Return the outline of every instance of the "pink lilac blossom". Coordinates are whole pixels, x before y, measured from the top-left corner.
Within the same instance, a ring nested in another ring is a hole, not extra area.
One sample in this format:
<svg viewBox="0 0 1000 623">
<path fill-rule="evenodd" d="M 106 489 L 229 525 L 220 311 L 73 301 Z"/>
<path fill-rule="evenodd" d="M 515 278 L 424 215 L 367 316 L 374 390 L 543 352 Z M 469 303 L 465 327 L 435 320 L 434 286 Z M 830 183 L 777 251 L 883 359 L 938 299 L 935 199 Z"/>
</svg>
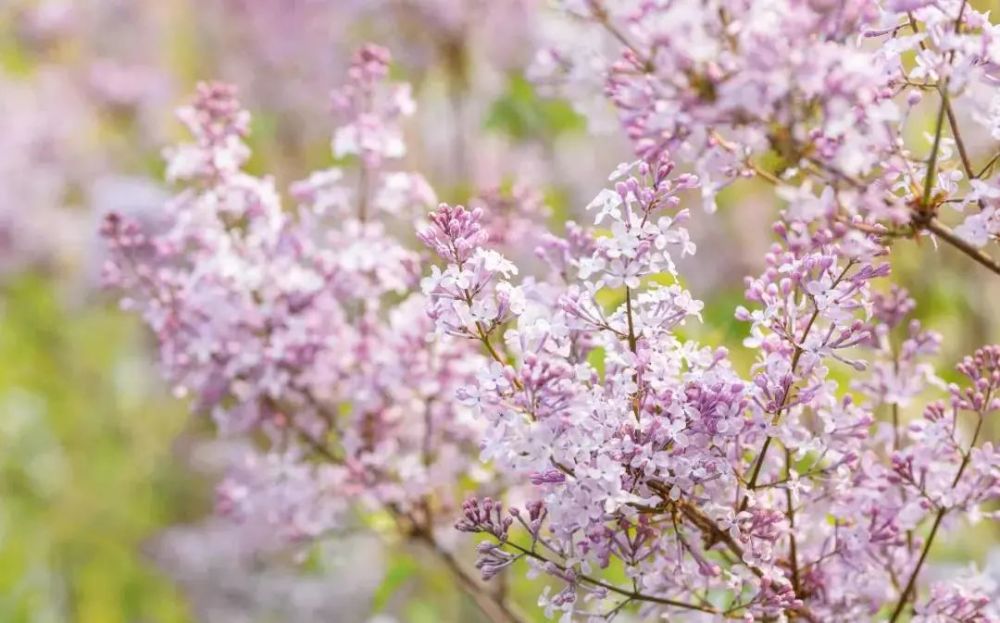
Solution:
<svg viewBox="0 0 1000 623">
<path fill-rule="evenodd" d="M 1000 347 L 984 347 L 958 365 L 968 384 L 949 386 L 950 402 L 930 402 L 922 419 L 907 425 L 895 416 L 881 429 L 875 420 L 941 383 L 922 360 L 935 352 L 941 338 L 906 320 L 914 305 L 904 291 L 875 292 L 888 275 L 887 249 L 874 234 L 850 239 L 848 231 L 797 220 L 794 205 L 774 227 L 778 238 L 761 275 L 746 279 L 747 307 L 738 308 L 736 317 L 751 324 L 746 344 L 759 355 L 748 377 L 737 373 L 726 351 L 683 338 L 683 325 L 699 317 L 702 306 L 677 283 L 663 283 L 663 275 L 677 277 L 674 260 L 696 252 L 684 226 L 689 212 L 679 208 L 680 196 L 698 192 L 699 178 L 675 171 L 673 162 L 664 156 L 619 167 L 613 188 L 602 191 L 590 206 L 602 231 L 570 225 L 565 240 L 550 235 L 537 250 L 550 267 L 548 274 L 520 277 L 516 265 L 485 245 L 483 210 L 441 205 L 418 235 L 445 263 L 422 282 L 438 332 L 477 341 L 494 362 L 458 393 L 488 425 L 480 444 L 482 457 L 533 488 L 528 505 L 506 508 L 496 499 L 468 500 L 456 528 L 487 537 L 477 548 L 479 569 L 486 580 L 520 561 L 549 580 L 538 600 L 549 615 L 565 621 L 610 616 L 634 605 L 644 617 L 686 616 L 683 620 L 762 620 L 857 621 L 906 607 L 916 595 L 920 569 L 944 519 L 993 515 L 981 509 L 1000 499 L 1000 451 L 979 440 L 983 419 L 1000 409 Z M 982 589 L 935 583 L 929 598 L 915 599 L 919 617 L 952 613 L 968 621 L 988 620 L 995 607 Z M 923 540 L 917 531 L 926 521 L 933 527 Z M 837 369 L 857 379 L 847 384 Z"/>
<path fill-rule="evenodd" d="M 421 254 L 403 245 L 398 234 L 437 201 L 422 177 L 386 168 L 403 155 L 402 123 L 413 107 L 404 86 L 386 84 L 388 54 L 367 46 L 354 57 L 347 84 L 331 98 L 339 124 L 331 146 L 348 164 L 315 173 L 290 188 L 298 207 L 285 210 L 273 180 L 246 173 L 248 118 L 228 86 L 208 84 L 180 115 L 195 139 L 169 152 L 168 177 L 185 186 L 167 207 L 172 221 L 164 231 L 148 231 L 114 214 L 105 229 L 115 255 L 106 272 L 153 326 L 168 377 L 226 432 L 263 441 L 218 488 L 221 510 L 246 522 L 259 521 L 287 540 L 312 540 L 336 526 L 339 515 L 359 506 L 389 511 L 407 536 L 431 543 L 492 619 L 517 620 L 497 595 L 480 589 L 436 540 L 435 530 L 458 514 L 458 531 L 480 534 L 476 565 L 485 581 L 526 565 L 544 612 L 563 621 L 609 619 L 628 609 L 645 618 L 764 621 L 952 620 L 996 622 L 995 586 L 978 572 L 938 580 L 926 572 L 933 547 L 976 519 L 998 520 L 1000 450 L 984 434 L 1000 407 L 1000 346 L 983 346 L 957 366 L 963 382 L 946 386 L 928 363 L 943 339 L 909 318 L 917 302 L 889 282 L 891 246 L 897 238 L 932 235 L 997 273 L 1000 265 L 980 248 L 991 240 L 995 158 L 976 167 L 959 131 L 957 110 L 991 126 L 995 107 L 982 108 L 981 89 L 995 77 L 995 27 L 964 1 L 914 2 L 759 0 L 601 2 L 569 0 L 562 3 L 586 36 L 606 35 L 597 46 L 545 51 L 540 74 L 582 90 L 600 83 L 639 159 L 620 166 L 590 204 L 594 228 L 568 222 L 561 236 L 544 230 L 540 203 L 522 188 L 512 192 L 515 218 L 504 216 L 502 197 L 487 192 L 467 208 L 441 204 L 417 225 L 417 238 L 442 261 L 425 271 Z M 683 287 L 678 262 L 695 254 L 684 198 L 713 210 L 719 190 L 750 176 L 767 180 L 784 206 L 760 274 L 745 279 L 745 305 L 734 310 L 756 362 L 743 371 L 723 348 L 691 339 L 704 306 Z M 457 509 L 460 477 L 474 469 L 476 453 L 498 481 Z M 905 140 L 922 99 L 931 101 L 935 126 L 924 147 Z M 953 206 L 971 215 L 954 230 L 941 221 Z M 922 404 L 922 416 L 908 421 L 899 410 Z"/>
<path fill-rule="evenodd" d="M 649 159 L 667 151 L 699 174 L 704 207 L 715 210 L 717 193 L 741 178 L 759 177 L 777 186 L 777 195 L 802 220 L 844 223 L 861 231 L 878 233 L 887 240 L 931 235 L 1000 274 L 1000 263 L 995 256 L 1000 228 L 997 205 L 1000 194 L 995 141 L 975 141 L 978 126 L 994 132 L 1000 30 L 966 0 L 934 2 L 809 2 L 801 0 L 641 2 L 605 2 L 601 0 L 564 0 L 558 4 L 573 25 L 568 41 L 540 51 L 532 73 L 540 82 L 574 94 L 574 102 L 600 97 L 614 110 L 639 156 Z M 932 131 L 915 142 L 911 128 L 930 107 Z M 760 164 L 764 155 L 779 164 L 771 170 Z M 959 219 L 954 230 L 944 223 Z"/>
<path fill-rule="evenodd" d="M 476 475 L 474 451 L 481 427 L 467 406 L 454 398 L 483 366 L 483 357 L 465 341 L 426 338 L 434 326 L 422 312 L 425 303 L 417 288 L 422 258 L 391 233 L 393 218 L 406 222 L 435 203 L 433 192 L 420 176 L 389 167 L 403 153 L 399 116 L 413 109 L 404 86 L 387 82 L 388 51 L 369 44 L 354 55 L 346 85 L 332 95 L 340 125 L 332 142 L 333 151 L 347 164 L 318 172 L 292 186 L 295 209 L 284 208 L 273 178 L 247 174 L 249 114 L 239 106 L 233 86 L 202 83 L 194 102 L 177 113 L 193 139 L 167 150 L 167 176 L 180 190 L 165 206 L 170 222 L 156 230 L 114 212 L 105 219 L 104 234 L 112 252 L 104 273 L 109 284 L 126 291 L 123 305 L 140 311 L 156 335 L 162 368 L 180 396 L 190 396 L 196 409 L 211 414 L 221 433 L 261 442 L 233 462 L 216 492 L 220 512 L 247 525 L 258 525 L 259 544 L 313 541 L 335 529 L 352 509 L 383 510 L 396 519 L 403 535 L 431 545 L 451 567 L 455 563 L 436 541 L 435 532 L 452 514 L 460 479 Z M 506 609 L 483 593 L 484 608 L 503 614 Z M 469 589 L 477 585 L 455 567 Z"/>
</svg>

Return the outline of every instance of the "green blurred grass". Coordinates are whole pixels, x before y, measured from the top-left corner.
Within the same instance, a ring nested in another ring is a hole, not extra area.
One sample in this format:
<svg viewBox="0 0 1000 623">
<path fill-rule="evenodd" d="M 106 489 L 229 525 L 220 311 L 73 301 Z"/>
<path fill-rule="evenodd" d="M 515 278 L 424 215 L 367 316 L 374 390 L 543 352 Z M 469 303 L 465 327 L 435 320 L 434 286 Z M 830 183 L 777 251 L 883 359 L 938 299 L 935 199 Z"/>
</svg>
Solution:
<svg viewBox="0 0 1000 623">
<path fill-rule="evenodd" d="M 150 622 L 179 623 L 189 620 L 182 601 L 167 580 L 158 574 L 140 552 L 143 541 L 162 527 L 196 511 L 197 496 L 185 495 L 189 479 L 170 454 L 171 445 L 186 419 L 183 407 L 158 393 L 144 364 L 141 330 L 137 320 L 100 305 L 71 305 L 62 300 L 48 279 L 28 275 L 6 286 L 0 297 L 0 571 L 0 621 L 12 623 L 71 621 L 82 623 Z"/>
</svg>

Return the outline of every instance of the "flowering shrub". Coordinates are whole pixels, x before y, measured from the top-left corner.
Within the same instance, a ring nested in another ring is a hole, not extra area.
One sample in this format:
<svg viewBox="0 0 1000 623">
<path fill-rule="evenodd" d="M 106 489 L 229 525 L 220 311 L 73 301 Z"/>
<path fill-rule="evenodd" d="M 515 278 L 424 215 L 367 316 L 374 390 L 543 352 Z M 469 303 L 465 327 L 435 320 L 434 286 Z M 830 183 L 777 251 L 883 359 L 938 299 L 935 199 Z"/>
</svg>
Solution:
<svg viewBox="0 0 1000 623">
<path fill-rule="evenodd" d="M 603 96 L 613 107 L 640 157 L 653 160 L 666 149 L 691 164 L 702 178 L 702 201 L 711 212 L 719 191 L 739 178 L 757 176 L 776 185 L 794 220 L 835 225 L 839 236 L 855 240 L 872 231 L 884 240 L 931 235 L 955 247 L 999 275 L 1000 263 L 981 249 L 1000 240 L 995 183 L 989 180 L 998 158 L 973 163 L 973 144 L 962 139 L 960 112 L 976 131 L 997 138 L 998 98 L 993 92 L 1000 52 L 997 27 L 965 0 L 935 2 L 928 0 L 817 2 L 792 0 L 612 3 L 595 0 L 563 0 L 560 4 L 566 14 L 583 25 L 565 45 L 555 45 L 539 53 L 533 72 L 536 78 L 586 102 Z M 935 121 L 928 148 L 907 142 L 907 128 L 922 100 L 932 100 Z M 943 223 L 943 211 L 958 210 L 963 220 L 954 231 Z M 780 163 L 776 170 L 768 170 L 759 163 L 765 153 Z M 608 44 L 600 49 L 586 43 L 595 39 Z"/>
<path fill-rule="evenodd" d="M 258 442 L 219 487 L 219 509 L 264 534 L 301 542 L 324 536 L 350 508 L 381 509 L 395 520 L 401 535 L 429 545 L 491 620 L 514 621 L 521 617 L 503 595 L 475 581 L 441 536 L 449 524 L 479 537 L 475 566 L 487 582 L 521 565 L 539 583 L 538 604 L 562 620 L 604 620 L 632 610 L 643 619 L 782 621 L 1000 621 L 994 580 L 975 572 L 927 581 L 932 548 L 969 521 L 998 519 L 1000 451 L 990 439 L 988 419 L 1000 411 L 1000 346 L 983 346 L 957 365 L 962 383 L 946 384 L 930 364 L 943 339 L 910 317 L 918 302 L 891 280 L 889 259 L 897 239 L 933 237 L 1000 275 L 1000 265 L 987 251 L 997 239 L 995 157 L 975 167 L 959 127 L 958 105 L 976 123 L 993 124 L 995 103 L 979 103 L 1000 62 L 994 26 L 964 1 L 761 1 L 607 3 L 566 0 L 579 39 L 540 54 L 534 77 L 577 97 L 608 98 L 638 156 L 618 168 L 588 207 L 595 227 L 566 223 L 564 232 L 546 232 L 542 202 L 524 188 L 486 193 L 467 209 L 438 202 L 424 178 L 390 166 L 406 154 L 401 121 L 414 110 L 406 87 L 388 82 L 388 52 L 368 45 L 354 55 L 347 84 L 331 97 L 339 123 L 331 144 L 339 166 L 314 173 L 289 189 L 297 207 L 285 210 L 273 180 L 247 174 L 249 118 L 228 86 L 209 83 L 179 115 L 195 139 L 168 152 L 168 178 L 184 187 L 168 204 L 168 227 L 154 232 L 113 213 L 103 229 L 115 255 L 105 273 L 154 329 L 167 376 L 227 433 Z M 743 178 L 762 178 L 784 204 L 762 272 L 745 280 L 745 305 L 734 310 L 756 362 L 744 371 L 726 350 L 691 338 L 704 306 L 684 288 L 677 262 L 695 254 L 685 202 L 698 201 L 713 212 L 720 192 Z M 908 145 L 905 128 L 924 100 L 931 100 L 935 121 L 929 152 Z M 406 244 L 412 232 L 440 262 L 424 269 L 425 254 Z M 963 213 L 955 229 L 945 224 L 953 207 Z M 904 417 L 913 405 L 923 406 L 920 418 Z"/>
<path fill-rule="evenodd" d="M 479 341 L 496 362 L 460 393 L 489 425 L 482 442 L 484 458 L 531 483 L 533 502 L 506 511 L 493 499 L 467 501 L 457 529 L 484 535 L 477 563 L 486 579 L 520 559 L 556 583 L 540 597 L 549 613 L 605 615 L 636 603 L 647 616 L 685 611 L 705 618 L 867 620 L 895 604 L 894 619 L 910 601 L 928 550 L 945 518 L 991 514 L 978 509 L 1000 496 L 1000 451 L 979 439 L 983 419 L 1000 408 L 1000 347 L 985 347 L 959 364 L 968 384 L 949 387 L 950 401 L 929 403 L 921 420 L 904 425 L 895 414 L 930 385 L 942 385 L 922 359 L 935 351 L 941 338 L 906 320 L 914 302 L 899 287 L 880 295 L 873 288 L 889 273 L 881 245 L 850 247 L 832 242 L 824 232 L 796 234 L 793 224 L 778 223 L 779 238 L 763 275 L 747 280 L 746 297 L 753 309 L 738 308 L 737 317 L 750 323 L 749 345 L 760 353 L 748 379 L 735 372 L 725 351 L 682 338 L 683 324 L 698 316 L 702 306 L 678 285 L 649 280 L 655 275 L 674 274 L 673 259 L 695 251 L 683 226 L 688 213 L 676 209 L 678 195 L 697 186 L 692 175 L 672 176 L 673 163 L 662 160 L 654 167 L 644 161 L 624 171 L 615 189 L 598 196 L 596 221 L 610 220 L 610 235 L 570 226 L 568 238 L 549 237 L 538 250 L 550 268 L 548 277 L 511 282 L 518 269 L 494 251 L 476 246 L 483 237 L 479 213 L 442 206 L 421 236 L 448 264 L 423 281 L 439 332 Z M 988 586 L 936 583 L 931 601 L 916 603 L 922 621 L 961 611 L 964 621 L 996 620 Z M 854 372 L 851 382 L 839 381 L 838 367 Z M 620 569 L 626 581 L 612 582 L 606 574 Z M 933 531 L 922 539 L 917 530 L 927 520 Z M 877 415 L 892 412 L 892 422 L 877 424 Z"/>
<path fill-rule="evenodd" d="M 405 152 L 398 121 L 413 110 L 407 86 L 386 83 L 388 52 L 368 45 L 353 58 L 348 85 L 333 94 L 332 103 L 341 123 L 332 140 L 334 154 L 355 164 L 318 171 L 290 188 L 298 207 L 286 213 L 272 179 L 247 174 L 249 114 L 240 108 L 230 85 L 202 84 L 194 103 L 178 113 L 195 140 L 168 151 L 168 178 L 186 187 L 168 203 L 169 226 L 152 233 L 116 213 L 106 219 L 103 232 L 114 253 L 104 270 L 108 282 L 129 291 L 125 304 L 140 309 L 157 336 L 162 364 L 178 395 L 193 395 L 197 409 L 210 413 L 223 433 L 264 438 L 263 448 L 236 462 L 218 489 L 219 509 L 251 526 L 258 542 L 313 539 L 331 530 L 349 504 L 374 505 L 392 513 L 405 533 L 436 546 L 433 528 L 448 515 L 458 478 L 470 469 L 479 427 L 467 408 L 450 398 L 468 381 L 482 358 L 468 344 L 455 340 L 426 340 L 432 325 L 422 312 L 422 296 L 413 290 L 420 275 L 420 257 L 394 238 L 386 221 L 408 222 L 435 202 L 434 193 L 420 176 L 386 168 Z"/>
</svg>

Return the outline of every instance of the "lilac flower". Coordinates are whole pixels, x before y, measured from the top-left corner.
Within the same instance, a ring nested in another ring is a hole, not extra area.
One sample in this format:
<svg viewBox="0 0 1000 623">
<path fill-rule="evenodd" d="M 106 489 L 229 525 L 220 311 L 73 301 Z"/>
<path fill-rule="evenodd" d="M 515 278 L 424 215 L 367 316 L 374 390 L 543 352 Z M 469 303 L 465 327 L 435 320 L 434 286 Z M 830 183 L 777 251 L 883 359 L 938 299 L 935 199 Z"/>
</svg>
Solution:
<svg viewBox="0 0 1000 623">
<path fill-rule="evenodd" d="M 162 367 L 179 395 L 191 395 L 195 409 L 213 417 L 221 434 L 245 439 L 250 450 L 231 467 L 216 492 L 219 512 L 270 538 L 257 540 L 259 547 L 306 542 L 331 533 L 351 509 L 378 507 L 396 516 L 407 535 L 448 557 L 433 533 L 455 508 L 458 483 L 474 465 L 480 428 L 458 393 L 487 362 L 468 342 L 446 338 L 426 339 L 432 327 L 419 292 L 420 256 L 393 237 L 393 216 L 408 224 L 414 211 L 424 212 L 437 201 L 421 176 L 389 168 L 399 153 L 400 117 L 410 110 L 404 87 L 387 82 L 388 52 L 370 45 L 357 54 L 345 87 L 337 92 L 338 116 L 354 132 L 357 163 L 314 173 L 291 187 L 296 209 L 286 209 L 272 179 L 248 174 L 250 116 L 237 102 L 232 85 L 202 84 L 193 103 L 178 111 L 193 140 L 168 151 L 168 177 L 180 187 L 165 207 L 164 227 L 146 227 L 122 214 L 109 213 L 102 229 L 111 253 L 105 272 L 108 283 L 124 291 L 128 306 L 140 311 L 156 335 Z M 520 305 L 513 293 L 500 288 L 494 309 L 469 311 L 482 317 L 508 314 Z M 470 244 L 478 261 L 459 278 L 510 269 Z"/>
<path fill-rule="evenodd" d="M 990 175 L 996 160 L 975 152 L 962 135 L 957 109 L 992 131 L 995 125 L 995 99 L 989 96 L 997 75 L 998 32 L 987 15 L 962 2 L 936 3 L 918 0 L 880 3 L 858 0 L 836 7 L 826 2 L 770 1 L 735 3 L 728 1 L 624 4 L 593 0 L 575 0 L 560 3 L 569 23 L 538 56 L 533 77 L 590 110 L 601 96 L 617 113 L 622 132 L 631 140 L 638 157 L 652 161 L 670 152 L 699 173 L 706 208 L 713 212 L 718 192 L 742 178 L 759 177 L 776 186 L 776 196 L 789 202 L 790 218 L 888 234 L 900 226 L 912 226 L 911 236 L 930 235 L 956 247 L 994 272 L 1000 273 L 996 257 L 975 251 L 997 241 L 996 182 Z M 925 142 L 911 143 L 905 130 L 916 101 L 935 93 L 936 122 Z M 953 232 L 944 222 L 943 206 L 950 204 L 973 207 Z M 608 189 L 594 200 L 604 215 L 617 208 L 617 193 Z M 766 171 L 756 163 L 768 151 L 784 160 L 780 171 Z"/>
<path fill-rule="evenodd" d="M 970 514 L 997 495 L 997 455 L 992 445 L 967 437 L 941 405 L 928 407 L 924 421 L 908 425 L 894 415 L 888 436 L 873 427 L 883 405 L 895 412 L 942 385 L 924 359 L 936 352 L 941 338 L 906 320 L 916 304 L 900 289 L 877 293 L 889 275 L 886 247 L 874 233 L 848 243 L 848 230 L 796 219 L 802 212 L 790 208 L 774 228 L 778 236 L 762 274 L 747 279 L 746 298 L 753 310 L 741 307 L 736 316 L 748 322 L 758 358 L 748 380 L 735 373 L 726 353 L 680 337 L 678 329 L 702 308 L 681 286 L 651 283 L 649 277 L 675 274 L 674 255 L 693 253 L 676 198 L 698 181 L 674 174 L 672 161 L 625 166 L 616 189 L 601 194 L 607 208 L 594 217 L 609 229 L 585 233 L 570 225 L 568 240 L 545 236 L 539 254 L 550 262 L 550 275 L 521 277 L 512 264 L 486 245 L 480 214 L 443 206 L 420 236 L 447 264 L 424 281 L 428 312 L 441 332 L 477 340 L 495 364 L 460 391 L 487 427 L 481 440 L 482 456 L 530 490 L 532 522 L 513 509 L 526 535 L 518 539 L 517 525 L 503 520 L 495 503 L 469 501 L 458 529 L 493 537 L 478 548 L 484 579 L 524 558 L 532 569 L 562 583 L 561 593 L 542 592 L 539 603 L 568 620 L 589 615 L 588 600 L 616 613 L 615 597 L 665 616 L 682 612 L 709 620 L 725 611 L 751 620 L 793 616 L 807 620 L 860 620 L 909 598 L 897 578 L 918 577 L 926 547 L 912 536 L 925 520 L 937 526 L 944 514 Z M 950 389 L 953 411 L 973 411 L 978 419 L 995 408 L 996 347 L 986 347 L 959 365 L 970 386 Z M 524 304 L 501 308 L 495 301 L 508 289 L 521 291 Z M 633 586 L 615 584 L 601 570 L 620 564 Z M 831 369 L 848 371 L 854 382 L 838 381 Z"/>
<path fill-rule="evenodd" d="M 434 535 L 443 522 L 487 539 L 478 545 L 476 566 L 487 581 L 525 562 L 532 577 L 545 576 L 537 604 L 566 621 L 636 610 L 641 618 L 855 621 L 886 615 L 895 623 L 912 608 L 921 620 L 993 620 L 993 590 L 968 579 L 924 586 L 931 549 L 967 521 L 994 517 L 1000 490 L 1000 455 L 984 424 L 1000 407 L 1000 349 L 986 345 L 958 365 L 964 382 L 945 387 L 929 363 L 944 338 L 908 319 L 918 303 L 891 283 L 890 257 L 897 238 L 934 236 L 994 272 L 995 158 L 974 167 L 954 109 L 994 123 L 975 95 L 999 77 L 998 30 L 966 3 L 766 0 L 614 3 L 569 0 L 561 3 L 581 41 L 540 56 L 550 80 L 610 104 L 638 158 L 617 168 L 590 205 L 594 228 L 569 223 L 562 234 L 544 231 L 544 203 L 525 187 L 476 195 L 465 207 L 439 203 L 423 177 L 391 168 L 405 153 L 403 123 L 414 110 L 409 89 L 388 80 L 391 59 L 383 48 L 365 45 L 352 59 L 346 84 L 330 98 L 338 123 L 330 147 L 343 166 L 311 174 L 291 187 L 296 209 L 286 210 L 273 180 L 247 173 L 249 117 L 226 85 L 206 85 L 180 115 L 194 139 L 168 152 L 168 178 L 182 187 L 166 207 L 171 220 L 161 232 L 111 214 L 104 228 L 114 255 L 106 271 L 154 329 L 167 376 L 226 432 L 257 441 L 256 450 L 219 488 L 220 508 L 243 522 L 262 521 L 288 539 L 316 539 L 348 508 L 380 508 L 394 517 L 404 536 L 432 545 L 482 601 L 483 594 Z M 782 206 L 761 270 L 745 280 L 745 305 L 737 309 L 754 362 L 744 371 L 723 348 L 694 339 L 703 306 L 683 287 L 678 260 L 696 254 L 685 201 L 700 201 L 712 212 L 719 191 L 751 177 L 767 181 Z M 935 127 L 924 145 L 904 131 L 919 99 L 935 104 Z M 440 261 L 430 267 L 394 236 L 401 221 Z M 963 207 L 966 221 L 953 230 L 942 221 L 946 204 Z M 452 35 L 461 15 L 444 4 L 442 31 Z M 479 455 L 487 482 L 466 483 Z"/>
</svg>

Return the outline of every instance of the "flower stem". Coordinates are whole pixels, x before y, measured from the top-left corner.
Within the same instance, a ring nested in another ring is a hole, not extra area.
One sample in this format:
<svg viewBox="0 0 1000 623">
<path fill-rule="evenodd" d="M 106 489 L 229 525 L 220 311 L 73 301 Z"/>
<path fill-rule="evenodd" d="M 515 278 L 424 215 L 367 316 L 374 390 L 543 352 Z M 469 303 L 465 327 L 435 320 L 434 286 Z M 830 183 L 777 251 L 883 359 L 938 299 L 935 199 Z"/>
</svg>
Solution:
<svg viewBox="0 0 1000 623">
<path fill-rule="evenodd" d="M 453 555 L 442 548 L 428 531 L 421 531 L 414 536 L 426 545 L 430 550 L 448 569 L 457 580 L 462 590 L 472 599 L 483 614 L 493 623 L 522 623 L 522 619 L 517 615 L 499 598 L 492 596 L 484 587 L 465 571 Z"/>
<path fill-rule="evenodd" d="M 602 588 L 637 601 L 642 601 L 691 610 L 715 614 L 719 612 L 716 608 L 712 607 L 644 594 L 637 591 L 629 591 L 586 575 L 575 574 L 579 580 L 588 584 Z M 506 544 L 519 551 L 524 555 L 545 563 L 552 564 L 561 571 L 567 571 L 566 567 L 535 552 L 508 541 Z"/>
<path fill-rule="evenodd" d="M 924 214 L 931 214 L 931 209 L 930 204 L 936 172 L 937 161 L 943 129 L 946 110 L 948 106 L 947 83 L 941 89 L 941 102 L 936 121 L 935 132 L 931 151 L 928 162 L 924 185 L 924 189 L 921 204 L 921 209 Z"/>
<path fill-rule="evenodd" d="M 938 512 L 915 568 L 911 574 L 888 623 L 895 623 L 901 615 L 915 587 L 917 579 L 931 548 L 941 523 L 949 509 L 941 508 Z M 960 480 L 971 459 L 971 449 L 975 446 L 982 428 L 983 414 L 979 413 L 977 425 L 970 444 L 970 451 L 964 454 L 963 459 L 952 483 L 952 489 L 956 486 Z"/>
<path fill-rule="evenodd" d="M 925 225 L 926 229 L 944 240 L 953 246 L 958 250 L 998 275 L 1000 275 L 1000 262 L 991 257 L 979 249 L 973 246 L 956 234 L 948 227 L 935 218 L 931 218 Z"/>
</svg>

